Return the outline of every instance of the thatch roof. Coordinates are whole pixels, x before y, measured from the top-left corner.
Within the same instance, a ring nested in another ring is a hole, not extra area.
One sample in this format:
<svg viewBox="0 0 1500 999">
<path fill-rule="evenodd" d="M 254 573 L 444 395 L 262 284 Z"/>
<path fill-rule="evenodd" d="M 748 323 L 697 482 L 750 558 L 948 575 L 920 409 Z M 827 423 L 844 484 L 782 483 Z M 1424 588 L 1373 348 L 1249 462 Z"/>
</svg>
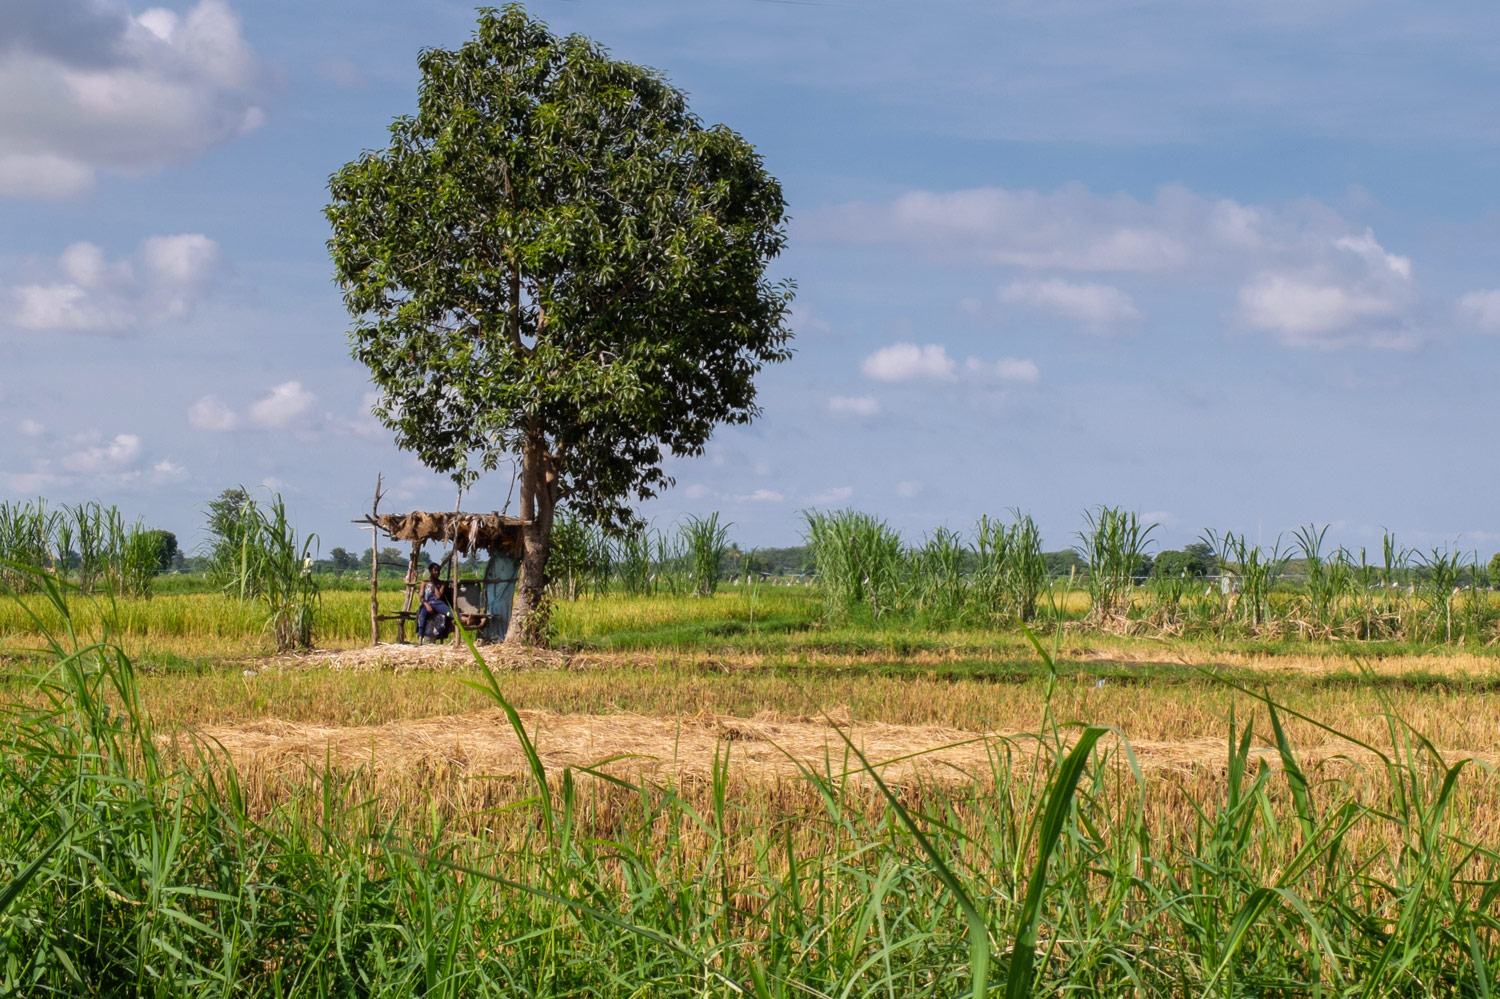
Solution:
<svg viewBox="0 0 1500 999">
<path fill-rule="evenodd" d="M 394 540 L 416 542 L 436 542 L 444 545 L 456 544 L 460 554 L 467 554 L 477 549 L 484 549 L 492 553 L 501 552 L 518 557 L 521 551 L 521 531 L 524 521 L 495 512 L 480 514 L 457 512 L 432 512 L 414 511 L 408 514 L 385 514 L 374 517 L 367 516 L 364 522 L 372 524 Z"/>
</svg>

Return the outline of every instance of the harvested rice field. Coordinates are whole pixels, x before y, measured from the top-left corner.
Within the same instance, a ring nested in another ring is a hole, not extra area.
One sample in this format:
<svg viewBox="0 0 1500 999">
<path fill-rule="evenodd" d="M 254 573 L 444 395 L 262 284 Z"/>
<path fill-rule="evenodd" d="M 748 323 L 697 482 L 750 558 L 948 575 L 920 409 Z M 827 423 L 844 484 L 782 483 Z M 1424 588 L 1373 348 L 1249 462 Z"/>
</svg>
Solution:
<svg viewBox="0 0 1500 999">
<path fill-rule="evenodd" d="M 240 946 L 260 964 L 248 980 L 277 983 L 276 947 L 341 946 L 348 919 L 379 949 L 338 968 L 338 982 L 389 975 L 458 924 L 466 935 L 453 978 L 482 995 L 504 977 L 539 995 L 621 994 L 611 971 L 667 995 L 757 995 L 757 973 L 823 996 L 857 991 L 970 994 L 976 913 L 1002 975 L 1028 885 L 1041 866 L 1035 982 L 1045 995 L 1085 987 L 1100 995 L 1178 995 L 1183 982 L 1263 981 L 1288 994 L 1371 980 L 1393 987 L 1489 973 L 1500 953 L 1500 927 L 1492 912 L 1500 866 L 1500 658 L 1490 648 L 1099 633 L 1063 627 L 1023 631 L 827 623 L 813 592 L 723 593 L 711 599 L 603 597 L 559 605 L 553 648 L 378 644 L 338 638 L 309 653 L 273 654 L 260 631 L 223 619 L 199 646 L 168 606 L 54 609 L 0 636 L 10 774 L 79 788 L 66 760 L 97 759 L 109 778 L 89 787 L 97 835 L 119 844 L 123 822 L 148 853 L 183 815 L 184 847 L 126 859 L 216 894 L 181 911 L 170 945 L 204 963 L 231 902 L 272 892 L 289 913 Z M 148 884 L 121 873 L 109 888 L 133 914 Z M 151 810 L 114 812 L 112 788 L 124 786 Z M 68 619 L 83 638 L 75 649 L 45 614 Z M 361 994 L 331 980 L 308 995 Z M 1472 942 L 1448 947 L 1454 927 L 1472 927 Z M 1254 925 L 1256 937 L 1224 937 L 1237 924 Z M 184 621 L 210 605 L 192 596 Z M 563 968 L 565 986 L 535 976 Z M 1408 947 L 1399 969 L 1382 955 Z"/>
<path fill-rule="evenodd" d="M 786 717 L 767 711 L 748 718 L 715 714 L 684 717 L 520 711 L 520 720 L 547 770 L 622 772 L 635 779 L 675 781 L 704 778 L 723 765 L 740 778 L 777 781 L 798 779 L 809 771 L 839 779 L 861 776 L 871 767 L 891 782 L 922 778 L 973 785 L 987 777 L 995 752 L 1026 752 L 1032 732 L 979 732 L 929 725 L 841 724 L 837 718 Z M 219 749 L 243 772 L 286 773 L 329 762 L 344 769 L 365 769 L 385 780 L 399 781 L 402 773 L 449 771 L 457 779 L 476 776 L 525 777 L 530 765 L 520 740 L 502 711 L 480 711 L 367 725 L 332 726 L 270 719 L 189 730 L 172 745 Z M 1165 740 L 1129 740 L 1130 751 L 1141 769 L 1218 773 L 1226 763 L 1223 738 L 1206 737 Z M 1333 759 L 1371 763 L 1376 755 L 1347 739 L 1329 737 L 1301 743 L 1300 759 L 1314 765 Z M 1500 753 L 1436 747 L 1456 760 L 1461 754 L 1494 766 Z M 1272 768 L 1282 766 L 1274 745 L 1253 745 L 1250 751 Z"/>
<path fill-rule="evenodd" d="M 965 739 L 1033 733 L 1048 703 L 1045 679 L 1022 672 L 942 676 L 930 660 L 925 675 L 882 673 L 883 660 L 834 656 L 792 661 L 750 654 L 573 654 L 492 646 L 477 648 L 513 703 L 553 739 L 568 742 L 568 766 L 589 762 L 577 743 L 580 733 L 605 756 L 634 752 L 669 758 L 671 745 L 715 735 L 774 742 L 778 732 L 804 739 L 816 729 L 819 748 L 840 729 L 911 733 L 894 751 L 908 753 Z M 1393 709 L 1455 753 L 1481 753 L 1500 745 L 1500 691 L 1469 689 L 1495 676 L 1478 657 L 1407 657 L 1361 673 L 1359 660 L 1286 661 L 1240 654 L 1203 667 L 1084 655 L 1053 684 L 1049 707 L 1059 719 L 1110 725 L 1139 748 L 1216 741 L 1223 757 L 1223 727 L 1232 705 L 1253 713 L 1262 692 L 1360 738 L 1379 738 L 1384 709 Z M 158 725 L 234 741 L 236 732 L 279 732 L 306 748 L 321 739 L 346 748 L 379 732 L 448 727 L 459 734 L 488 696 L 473 686 L 484 677 L 468 647 L 445 645 L 390 645 L 235 661 L 209 673 L 149 673 L 140 685 Z M 1286 724 L 1307 745 L 1348 744 L 1315 725 L 1290 717 Z M 265 734 L 246 743 L 266 751 L 275 739 Z"/>
<path fill-rule="evenodd" d="M 744 640 L 755 610 L 736 592 L 709 600 L 592 598 L 560 606 L 563 640 L 547 651 L 498 645 L 332 643 L 334 647 L 297 654 L 267 654 L 250 628 L 222 652 L 183 661 L 127 606 L 122 641 L 135 652 L 142 703 L 175 751 L 212 746 L 258 774 L 285 774 L 315 761 L 380 774 L 383 784 L 409 772 L 445 773 L 457 780 L 524 773 L 528 765 L 507 719 L 495 711 L 477 654 L 516 708 L 549 772 L 597 765 L 649 779 L 700 777 L 722 764 L 744 779 L 793 780 L 808 769 L 837 775 L 862 769 L 849 741 L 883 772 L 954 781 L 980 780 L 998 751 L 1019 757 L 1044 722 L 1104 724 L 1144 771 L 1166 769 L 1213 774 L 1224 769 L 1227 717 L 1258 720 L 1252 753 L 1279 766 L 1262 699 L 1268 696 L 1310 720 L 1287 716 L 1282 723 L 1307 759 L 1369 759 L 1370 751 L 1351 742 L 1388 739 L 1387 713 L 1397 714 L 1445 756 L 1487 759 L 1500 742 L 1500 656 L 1487 650 L 1363 648 L 1348 642 L 1259 649 L 1239 643 L 1057 632 L 1038 651 L 1021 634 L 866 628 L 857 640 L 820 622 L 813 593 L 773 589 L 757 595 L 782 622 L 759 642 Z M 617 647 L 620 634 L 667 635 L 661 646 Z M 824 641 L 785 642 L 786 635 L 810 634 Z M 22 648 L 25 639 L 13 632 L 6 644 Z"/>
</svg>

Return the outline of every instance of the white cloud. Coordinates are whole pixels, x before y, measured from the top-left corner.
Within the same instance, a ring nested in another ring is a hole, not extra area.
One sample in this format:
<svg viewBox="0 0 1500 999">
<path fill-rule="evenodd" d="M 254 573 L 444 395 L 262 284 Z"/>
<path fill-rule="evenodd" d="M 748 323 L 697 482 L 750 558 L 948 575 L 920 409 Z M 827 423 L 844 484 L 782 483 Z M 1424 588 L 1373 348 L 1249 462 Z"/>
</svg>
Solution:
<svg viewBox="0 0 1500 999">
<path fill-rule="evenodd" d="M 888 202 L 853 202 L 812 211 L 799 225 L 803 237 L 825 242 L 906 246 L 946 260 L 1017 268 L 1154 275 L 1208 268 L 1242 269 L 1247 262 L 1264 264 L 1273 258 L 1303 258 L 1339 252 L 1398 272 L 1410 262 L 1383 251 L 1368 228 L 1353 226 L 1331 208 L 1306 200 L 1281 208 L 1247 205 L 1228 199 L 1207 198 L 1179 185 L 1165 185 L 1146 202 L 1122 193 L 1105 195 L 1075 183 L 1047 192 L 990 187 L 941 192 L 912 190 Z"/>
<path fill-rule="evenodd" d="M 1378 289 L 1305 279 L 1278 274 L 1263 273 L 1241 288 L 1239 299 L 1242 323 L 1249 328 L 1268 332 L 1284 345 L 1300 347 L 1341 347 L 1356 343 L 1385 347 L 1412 346 L 1412 335 L 1394 329 L 1402 304 L 1397 297 Z"/>
<path fill-rule="evenodd" d="M 199 399 L 190 406 L 188 412 L 188 423 L 196 429 L 219 432 L 233 430 L 238 426 L 239 421 L 234 411 L 214 396 L 208 395 Z"/>
<path fill-rule="evenodd" d="M 1330 207 L 1307 199 L 1283 206 L 1261 206 L 1204 197 L 1178 185 L 1163 186 L 1150 201 L 1123 194 L 1104 195 L 1074 183 L 1049 192 L 988 188 L 943 192 L 911 191 L 888 202 L 843 204 L 811 212 L 799 224 L 799 236 L 817 241 L 901 247 L 952 266 L 1129 274 L 1196 294 L 1205 289 L 1234 297 L 1242 326 L 1270 334 L 1278 343 L 1295 347 L 1396 347 L 1416 344 L 1417 292 L 1412 261 L 1383 247 L 1369 227 L 1353 224 Z M 1128 294 L 1112 286 L 1017 277 L 999 290 L 1002 303 L 1050 310 L 1100 330 L 1139 317 L 1140 311 Z"/>
<path fill-rule="evenodd" d="M 1016 280 L 1000 288 L 996 296 L 1001 303 L 1052 312 L 1094 331 L 1104 332 L 1125 322 L 1140 319 L 1142 315 L 1130 296 L 1110 285 L 1087 283 L 1074 283 L 1054 278 L 1043 280 Z"/>
<path fill-rule="evenodd" d="M 826 490 L 810 497 L 810 502 L 817 505 L 841 503 L 852 497 L 854 490 L 849 486 L 842 486 Z"/>
<path fill-rule="evenodd" d="M 29 437 L 39 437 L 45 432 L 45 428 L 41 423 L 29 418 L 24 418 L 19 425 L 19 429 L 22 434 Z"/>
<path fill-rule="evenodd" d="M 142 241 L 132 257 L 110 261 L 96 244 L 85 242 L 71 244 L 57 257 L 57 279 L 16 286 L 9 290 L 13 305 L 12 323 L 19 328 L 42 331 L 87 332 L 105 333 L 131 330 L 150 323 L 186 317 L 209 285 L 220 261 L 218 244 L 200 233 L 150 237 Z"/>
<path fill-rule="evenodd" d="M 864 359 L 860 368 L 866 376 L 879 381 L 898 382 L 917 380 L 949 381 L 956 377 L 956 365 L 942 345 L 930 344 L 924 346 L 908 343 L 898 343 L 878 350 Z"/>
<path fill-rule="evenodd" d="M 920 494 L 924 489 L 924 485 L 921 481 L 911 480 L 907 480 L 896 483 L 895 491 L 899 497 L 906 498 L 913 498 Z"/>
<path fill-rule="evenodd" d="M 100 168 L 132 173 L 186 160 L 256 128 L 265 118 L 258 104 L 262 75 L 257 58 L 241 34 L 239 17 L 224 0 L 202 0 L 181 14 L 157 7 L 133 16 L 121 3 L 54 2 L 40 4 L 10 26 L 8 44 L 0 53 L 0 150 L 0 194 L 21 197 L 65 197 L 89 191 Z"/>
<path fill-rule="evenodd" d="M 972 357 L 966 360 L 966 369 L 973 373 L 982 377 L 991 377 L 1004 381 L 1032 384 L 1040 381 L 1040 369 L 1032 360 L 1004 358 L 994 362 L 987 362 Z"/>
<path fill-rule="evenodd" d="M 29 470 L 0 474 L 0 478 L 13 492 L 58 494 L 66 491 L 76 495 L 104 489 L 146 486 L 167 486 L 186 480 L 187 474 L 183 467 L 165 458 L 151 461 L 140 436 L 132 433 L 120 433 L 108 438 L 96 431 L 89 431 L 63 440 L 52 453 L 32 461 Z"/>
<path fill-rule="evenodd" d="M 153 293 L 152 298 L 157 311 L 168 318 L 180 318 L 189 312 L 195 295 L 205 286 L 220 264 L 219 244 L 202 234 L 182 234 L 151 237 L 142 242 L 140 252 L 146 274 L 146 283 Z"/>
<path fill-rule="evenodd" d="M 945 258 L 960 258 L 1013 267 L 1090 271 L 1155 272 L 1178 269 L 1192 258 L 1181 225 L 1165 224 L 1184 215 L 1200 215 L 1200 229 L 1212 212 L 1212 205 L 1180 188 L 1164 188 L 1154 203 L 1142 203 L 1125 195 L 1102 197 L 1075 183 L 1049 193 L 989 187 L 945 192 L 913 190 L 885 203 L 851 203 L 812 212 L 799 227 L 805 236 L 822 241 L 908 245 Z"/>
<path fill-rule="evenodd" d="M 1270 333 L 1279 343 L 1295 347 L 1340 348 L 1354 345 L 1377 348 L 1402 349 L 1414 347 L 1420 338 L 1412 323 L 1416 297 L 1411 260 L 1385 251 L 1368 228 L 1361 233 L 1329 239 L 1323 245 L 1303 246 L 1301 257 L 1262 270 L 1242 285 L 1238 294 L 1240 323 L 1245 327 Z"/>
<path fill-rule="evenodd" d="M 1240 290 L 1240 298 L 1245 323 L 1251 327 L 1274 331 L 1288 337 L 1315 335 L 1342 328 L 1360 314 L 1375 310 L 1384 311 L 1382 303 L 1370 300 L 1353 300 L 1341 287 L 1321 285 L 1273 274 L 1263 274 Z"/>
<path fill-rule="evenodd" d="M 817 314 L 810 305 L 800 304 L 795 304 L 791 307 L 787 323 L 797 336 L 806 336 L 810 335 L 822 337 L 830 336 L 833 332 L 833 327 L 829 322 Z"/>
<path fill-rule="evenodd" d="M 84 289 L 93 289 L 127 283 L 133 278 L 133 271 L 128 261 L 107 262 L 100 247 L 87 241 L 68 245 L 58 257 L 58 267 L 62 274 L 75 285 Z"/>
<path fill-rule="evenodd" d="M 943 345 L 931 344 L 920 347 L 906 342 L 877 350 L 862 362 L 861 369 L 867 377 L 886 382 L 953 382 L 958 380 L 960 369 L 970 380 L 981 381 L 998 380 L 1011 382 L 1034 383 L 1040 380 L 1040 371 L 1034 361 L 1006 358 L 991 362 L 972 356 L 966 359 L 961 369 Z M 829 400 L 830 411 L 843 414 L 871 415 L 877 410 L 875 400 L 868 397 L 835 397 Z"/>
<path fill-rule="evenodd" d="M 324 421 L 308 420 L 316 407 L 317 396 L 294 380 L 274 386 L 249 405 L 242 416 L 216 396 L 207 395 L 200 398 L 188 408 L 188 423 L 196 429 L 214 432 L 223 432 L 246 428 L 266 430 L 299 429 L 315 429 L 314 424 L 339 433 L 369 436 L 363 423 L 325 415 Z M 368 393 L 365 397 L 366 406 L 370 403 L 371 397 Z"/>
<path fill-rule="evenodd" d="M 75 197 L 90 191 L 94 185 L 94 173 L 91 168 L 54 155 L 43 154 L 39 155 L 0 155 L 0 196 L 57 200 Z"/>
<path fill-rule="evenodd" d="M 1412 275 L 1411 259 L 1391 254 L 1384 250 L 1376 240 L 1372 229 L 1367 227 L 1362 235 L 1341 237 L 1334 242 L 1335 247 L 1355 253 L 1370 264 L 1378 267 L 1382 266 L 1403 280 L 1410 280 Z"/>
<path fill-rule="evenodd" d="M 136 18 L 137 23 L 146 29 L 157 38 L 166 42 L 170 42 L 177 29 L 179 21 L 178 15 L 174 12 L 163 8 L 154 8 L 146 10 Z"/>
<path fill-rule="evenodd" d="M 377 392 L 367 392 L 362 397 L 360 405 L 352 418 L 347 418 L 331 413 L 324 413 L 325 425 L 335 433 L 372 440 L 383 439 L 388 432 L 373 414 L 373 408 L 379 401 L 381 395 Z"/>
<path fill-rule="evenodd" d="M 844 396 L 833 396 L 828 399 L 827 406 L 830 413 L 842 416 L 869 417 L 876 415 L 879 411 L 879 406 L 877 400 L 869 396 L 848 397 Z"/>
<path fill-rule="evenodd" d="M 778 491 L 762 488 L 755 491 L 747 495 L 739 497 L 740 501 L 778 503 L 784 501 L 784 495 Z"/>
<path fill-rule="evenodd" d="M 82 475 L 93 475 L 128 472 L 137 464 L 142 452 L 141 439 L 135 434 L 119 434 L 109 441 L 80 448 L 64 455 L 59 462 L 66 471 Z"/>
<path fill-rule="evenodd" d="M 14 307 L 13 323 L 20 328 L 34 330 L 53 330 L 75 332 L 105 332 L 123 329 L 130 325 L 130 315 L 108 303 L 93 300 L 85 289 L 75 284 L 24 285 L 13 290 Z"/>
<path fill-rule="evenodd" d="M 302 387 L 299 381 L 288 381 L 273 388 L 249 407 L 247 415 L 249 424 L 262 429 L 287 429 L 295 426 L 312 411 L 316 402 L 315 395 Z"/>
<path fill-rule="evenodd" d="M 153 484 L 162 485 L 177 483 L 184 481 L 189 477 L 186 468 L 167 459 L 162 459 L 151 466 L 151 479 Z"/>
<path fill-rule="evenodd" d="M 1462 296 L 1458 304 L 1458 312 L 1464 321 L 1482 330 L 1493 332 L 1500 331 L 1500 289 L 1469 292 Z"/>
<path fill-rule="evenodd" d="M 202 234 L 182 234 L 180 235 L 151 237 L 142 242 L 142 256 L 150 273 L 159 283 L 179 286 L 199 284 L 211 273 L 218 260 L 218 245 Z"/>
<path fill-rule="evenodd" d="M 683 493 L 687 499 L 694 500 L 702 499 L 708 496 L 710 491 L 704 486 L 700 484 L 694 484 L 687 486 Z"/>
</svg>

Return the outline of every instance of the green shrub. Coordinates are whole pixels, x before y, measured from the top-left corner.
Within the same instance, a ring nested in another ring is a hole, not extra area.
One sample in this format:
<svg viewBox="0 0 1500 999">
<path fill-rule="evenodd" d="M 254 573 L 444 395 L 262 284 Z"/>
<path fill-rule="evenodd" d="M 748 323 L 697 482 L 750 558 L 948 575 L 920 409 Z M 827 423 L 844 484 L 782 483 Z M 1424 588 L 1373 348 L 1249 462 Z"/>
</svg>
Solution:
<svg viewBox="0 0 1500 999">
<path fill-rule="evenodd" d="M 1012 510 L 1013 522 L 1007 525 L 983 515 L 977 527 L 976 564 L 974 576 L 974 595 L 984 616 L 994 619 L 1008 617 L 1024 622 L 1032 620 L 1035 615 L 1037 599 L 1046 585 L 1049 572 L 1048 562 L 1042 552 L 1039 531 L 1031 516 Z"/>
<path fill-rule="evenodd" d="M 1130 608 L 1130 595 L 1135 579 L 1148 565 L 1144 549 L 1150 534 L 1156 525 L 1142 525 L 1136 513 L 1115 507 L 1101 506 L 1085 513 L 1086 527 L 1079 535 L 1079 553 L 1087 564 L 1088 581 L 1095 619 L 1105 621 L 1127 615 Z"/>
<path fill-rule="evenodd" d="M 318 537 L 312 534 L 300 541 L 289 521 L 281 495 L 275 494 L 266 508 L 247 497 L 223 509 L 211 511 L 210 531 L 218 538 L 213 550 L 213 568 L 209 574 L 228 597 L 264 605 L 267 629 L 278 652 L 313 647 L 320 604 L 318 579 L 312 570 Z"/>
<path fill-rule="evenodd" d="M 719 514 L 715 512 L 707 518 L 689 516 L 679 530 L 681 538 L 680 545 L 691 565 L 690 574 L 693 581 L 695 594 L 700 597 L 713 596 L 719 581 L 721 565 L 730 549 L 728 534 L 730 524 L 720 525 Z"/>
<path fill-rule="evenodd" d="M 1198 542 L 1187 546 L 1180 550 L 1166 550 L 1157 554 L 1153 560 L 1152 573 L 1156 577 L 1199 578 L 1212 575 L 1216 567 L 1216 558 L 1212 547 L 1206 543 Z"/>
<path fill-rule="evenodd" d="M 846 509 L 832 512 L 804 510 L 805 536 L 817 566 L 819 584 L 830 616 L 868 615 L 873 620 L 899 609 L 904 565 L 903 549 L 899 534 L 885 523 L 867 514 Z"/>
</svg>

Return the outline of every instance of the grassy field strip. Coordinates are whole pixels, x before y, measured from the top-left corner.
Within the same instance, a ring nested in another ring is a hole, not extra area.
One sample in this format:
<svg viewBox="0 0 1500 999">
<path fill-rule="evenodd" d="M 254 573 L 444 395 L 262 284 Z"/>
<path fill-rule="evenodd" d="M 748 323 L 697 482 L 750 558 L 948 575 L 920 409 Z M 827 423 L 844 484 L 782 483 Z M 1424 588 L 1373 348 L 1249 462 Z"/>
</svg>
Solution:
<svg viewBox="0 0 1500 999">
<path fill-rule="evenodd" d="M 547 770 L 596 767 L 638 779 L 707 777 L 726 761 L 741 777 L 794 779 L 806 768 L 839 779 L 863 769 L 829 720 L 783 717 L 769 711 L 753 717 L 565 714 L 531 710 L 520 713 Z M 331 763 L 344 770 L 357 765 L 382 774 L 454 769 L 475 777 L 526 775 L 529 763 L 505 716 L 496 710 L 405 720 L 373 726 L 333 726 L 266 720 L 163 737 L 183 753 L 191 741 L 225 750 L 242 772 L 303 771 L 308 764 Z M 952 728 L 871 723 L 839 726 L 889 782 L 911 780 L 920 770 L 922 778 L 977 783 L 991 775 L 994 754 L 1016 753 L 1023 765 L 1031 735 L 1025 731 L 976 733 Z M 1132 740 L 1130 749 L 1143 770 L 1221 767 L 1225 753 L 1223 738 L 1206 737 L 1183 740 Z M 1377 757 L 1348 740 L 1329 738 L 1303 745 L 1302 762 L 1315 766 L 1337 758 L 1368 767 Z M 1251 746 L 1252 757 L 1274 768 L 1282 766 L 1274 743 Z M 1500 752 L 1465 754 L 1492 764 L 1500 760 Z M 1445 756 L 1459 756 L 1456 750 L 1439 748 Z"/>
<path fill-rule="evenodd" d="M 625 654 L 741 657 L 784 656 L 810 661 L 899 662 L 917 665 L 965 661 L 1035 662 L 1035 655 L 1024 635 L 1012 627 L 937 626 L 929 622 L 836 623 L 826 620 L 817 590 L 806 587 L 730 587 L 709 598 L 655 596 L 625 599 L 617 596 L 558 602 L 555 609 L 556 645 L 579 654 L 605 657 Z M 1500 647 L 1403 641 L 1328 641 L 1292 637 L 1200 636 L 1188 638 L 1150 631 L 1129 635 L 1083 630 L 1066 621 L 1056 634 L 1058 658 L 1202 664 L 1241 664 L 1273 658 L 1293 670 L 1347 671 L 1359 661 L 1380 672 L 1450 670 L 1467 675 L 1500 676 Z M 92 633 L 108 620 L 111 632 L 142 666 L 180 668 L 236 658 L 268 656 L 274 643 L 257 605 L 211 593 L 164 593 L 152 598 L 78 598 L 70 611 L 75 628 Z M 368 591 L 341 588 L 322 591 L 316 641 L 319 648 L 352 651 L 368 647 Z M 0 651 L 35 647 L 42 627 L 54 631 L 62 624 L 57 612 L 43 601 L 32 600 L 35 621 L 20 604 L 0 601 Z M 380 595 L 384 611 L 398 610 L 403 598 L 398 585 L 386 586 Z M 1087 614 L 1087 594 L 1073 593 L 1084 602 L 1066 613 Z M 1050 625 L 1040 624 L 1045 640 L 1051 643 Z"/>
<path fill-rule="evenodd" d="M 524 670 L 500 674 L 507 696 L 520 708 L 559 714 L 648 716 L 661 718 L 766 717 L 823 722 L 826 715 L 858 725 L 883 724 L 948 728 L 970 733 L 1035 731 L 1046 709 L 1047 683 L 1041 678 L 1006 684 L 979 683 L 963 678 L 873 676 L 859 673 L 786 675 L 761 672 L 703 672 L 656 668 L 636 671 L 623 683 L 621 670 Z M 140 678 L 141 695 L 159 730 L 171 732 L 269 721 L 333 727 L 368 726 L 468 713 L 487 706 L 484 696 L 462 683 L 474 673 L 419 671 L 268 669 L 246 675 L 241 669 L 200 675 L 164 674 Z M 1262 742 L 1269 741 L 1269 720 L 1253 698 L 1210 680 L 1145 686 L 1062 676 L 1053 691 L 1051 705 L 1057 718 L 1115 726 L 1134 742 L 1178 742 L 1222 737 L 1229 712 L 1255 724 Z M 1388 741 L 1382 712 L 1389 707 L 1438 745 L 1472 755 L 1500 747 L 1500 692 L 1453 693 L 1437 685 L 1382 690 L 1357 686 L 1266 683 L 1272 695 L 1319 719 L 1336 719 L 1347 733 L 1382 745 Z M 1285 723 L 1300 745 L 1321 745 L 1327 734 L 1294 718 Z"/>
<path fill-rule="evenodd" d="M 882 650 L 856 654 L 812 651 L 794 656 L 720 650 L 673 652 L 544 651 L 485 645 L 479 649 L 493 670 L 547 669 L 578 671 L 675 669 L 687 672 L 719 672 L 814 668 L 846 668 L 907 673 L 955 666 L 1010 665 L 1021 667 L 1042 665 L 1032 649 L 1008 649 L 991 657 L 978 657 L 955 650 L 915 652 L 897 659 Z M 1056 660 L 1061 668 L 1075 665 L 1140 667 L 1143 680 L 1158 672 L 1184 667 L 1270 673 L 1302 678 L 1338 675 L 1449 677 L 1500 681 L 1500 660 L 1462 652 L 1365 657 L 1351 652 L 1316 655 L 1269 655 L 1188 647 L 1101 648 L 1061 646 Z M 245 661 L 253 668 L 402 671 L 417 670 L 473 670 L 473 661 L 468 649 L 447 644 L 363 646 Z"/>
<path fill-rule="evenodd" d="M 607 760 L 604 770 L 624 772 L 633 778 L 706 777 L 726 755 L 735 771 L 746 776 L 796 778 L 799 763 L 840 776 L 860 766 L 828 723 L 766 715 L 747 718 L 727 716 L 674 717 L 621 714 L 602 715 L 528 710 L 520 713 L 548 770 L 593 766 Z M 223 748 L 242 771 L 265 766 L 302 768 L 306 763 L 330 760 L 339 767 L 366 766 L 378 772 L 418 770 L 449 764 L 477 776 L 522 776 L 530 765 L 504 714 L 493 710 L 364 726 L 325 726 L 272 720 L 201 729 L 191 736 Z M 952 779 L 975 780 L 971 775 L 989 769 L 989 741 L 974 733 L 948 728 L 876 724 L 850 726 L 846 734 L 874 761 L 900 761 L 882 769 L 889 779 L 906 779 L 917 766 Z"/>
</svg>

